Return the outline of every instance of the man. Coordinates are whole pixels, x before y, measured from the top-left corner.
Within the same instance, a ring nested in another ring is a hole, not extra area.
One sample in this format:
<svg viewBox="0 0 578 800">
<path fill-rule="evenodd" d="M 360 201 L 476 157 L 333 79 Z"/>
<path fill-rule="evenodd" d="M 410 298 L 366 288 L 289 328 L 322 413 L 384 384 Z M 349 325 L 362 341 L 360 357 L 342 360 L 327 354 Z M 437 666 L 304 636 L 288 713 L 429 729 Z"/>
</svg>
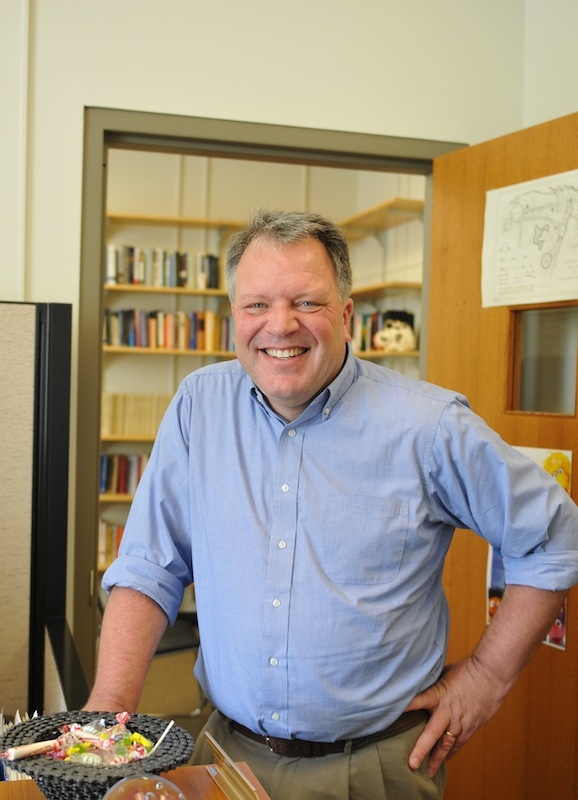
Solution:
<svg viewBox="0 0 578 800">
<path fill-rule="evenodd" d="M 194 580 L 202 645 L 196 669 L 198 680 L 216 709 L 207 726 L 234 759 L 247 761 L 274 800 L 289 798 L 440 798 L 444 787 L 446 757 L 455 754 L 496 711 L 549 628 L 570 586 L 578 581 L 578 509 L 552 477 L 509 447 L 472 412 L 463 397 L 355 358 L 350 349 L 351 273 L 346 242 L 330 221 L 310 213 L 261 212 L 230 243 L 226 268 L 238 360 L 201 369 L 185 378 L 164 419 L 130 513 L 119 557 L 105 575 L 104 588 L 112 589 L 104 617 L 96 682 L 86 708 L 105 710 L 135 709 L 147 668 L 166 623 L 175 619 L 184 586 Z M 508 585 L 497 614 L 473 654 L 456 665 L 444 665 L 449 621 L 440 576 L 455 527 L 472 528 L 502 552 Z M 201 736 L 195 754 L 196 763 L 213 760 Z"/>
</svg>

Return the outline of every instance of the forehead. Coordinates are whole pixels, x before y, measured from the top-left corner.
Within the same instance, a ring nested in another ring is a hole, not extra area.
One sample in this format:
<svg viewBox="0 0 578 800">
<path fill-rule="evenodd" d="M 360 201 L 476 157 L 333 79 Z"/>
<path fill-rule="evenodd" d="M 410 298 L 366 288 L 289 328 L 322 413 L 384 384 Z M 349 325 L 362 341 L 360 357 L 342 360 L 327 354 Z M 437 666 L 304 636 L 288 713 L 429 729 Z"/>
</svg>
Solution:
<svg viewBox="0 0 578 800">
<path fill-rule="evenodd" d="M 332 277 L 335 284 L 335 272 L 330 256 L 322 243 L 314 237 L 308 237 L 293 243 L 282 243 L 261 239 L 252 242 L 246 249 L 238 264 L 237 273 L 237 283 L 253 283 L 271 278 L 277 281 L 301 278 L 310 281 L 318 279 L 324 283 Z"/>
</svg>

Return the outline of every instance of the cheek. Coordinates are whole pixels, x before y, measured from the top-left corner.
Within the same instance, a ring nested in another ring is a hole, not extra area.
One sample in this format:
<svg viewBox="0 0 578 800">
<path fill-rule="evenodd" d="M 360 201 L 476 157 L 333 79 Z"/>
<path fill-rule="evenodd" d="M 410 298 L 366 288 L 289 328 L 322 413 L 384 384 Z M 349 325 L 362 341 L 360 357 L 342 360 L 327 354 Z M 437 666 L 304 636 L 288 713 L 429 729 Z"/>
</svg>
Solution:
<svg viewBox="0 0 578 800">
<path fill-rule="evenodd" d="M 260 327 L 256 319 L 236 316 L 233 317 L 234 325 L 234 338 L 236 345 L 240 345 L 247 344 L 256 334 Z"/>
</svg>

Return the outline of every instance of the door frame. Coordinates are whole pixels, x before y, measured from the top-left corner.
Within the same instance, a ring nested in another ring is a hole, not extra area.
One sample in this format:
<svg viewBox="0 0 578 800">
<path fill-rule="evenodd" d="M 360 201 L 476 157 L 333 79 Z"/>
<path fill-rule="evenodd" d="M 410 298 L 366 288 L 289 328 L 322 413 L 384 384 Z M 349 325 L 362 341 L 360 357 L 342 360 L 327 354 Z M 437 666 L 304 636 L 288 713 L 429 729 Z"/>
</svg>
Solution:
<svg viewBox="0 0 578 800">
<path fill-rule="evenodd" d="M 101 328 L 103 300 L 102 275 L 104 259 L 103 246 L 106 218 L 106 175 L 109 149 L 116 147 L 306 165 L 350 168 L 430 176 L 434 158 L 466 146 L 460 143 L 205 118 L 88 107 L 84 111 L 84 144 L 80 280 L 78 322 L 77 427 L 73 574 L 67 584 L 72 586 L 71 610 L 74 639 L 87 680 L 91 683 L 95 665 L 97 622 L 95 571 L 97 542 L 100 393 L 100 379 L 102 363 Z M 424 266 L 424 297 L 427 297 L 428 204 L 426 195 Z M 422 328 L 427 331 L 427 321 L 424 317 Z"/>
</svg>

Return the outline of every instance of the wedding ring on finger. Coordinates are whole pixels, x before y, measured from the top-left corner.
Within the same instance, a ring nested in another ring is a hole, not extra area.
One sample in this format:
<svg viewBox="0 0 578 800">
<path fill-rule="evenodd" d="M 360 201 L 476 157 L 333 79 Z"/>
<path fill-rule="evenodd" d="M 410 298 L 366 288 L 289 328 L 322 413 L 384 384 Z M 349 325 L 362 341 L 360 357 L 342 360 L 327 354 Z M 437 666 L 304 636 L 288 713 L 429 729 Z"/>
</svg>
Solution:
<svg viewBox="0 0 578 800">
<path fill-rule="evenodd" d="M 455 739 L 457 738 L 457 734 L 452 733 L 450 730 L 446 730 L 445 734 L 451 737 L 451 738 Z"/>
</svg>

